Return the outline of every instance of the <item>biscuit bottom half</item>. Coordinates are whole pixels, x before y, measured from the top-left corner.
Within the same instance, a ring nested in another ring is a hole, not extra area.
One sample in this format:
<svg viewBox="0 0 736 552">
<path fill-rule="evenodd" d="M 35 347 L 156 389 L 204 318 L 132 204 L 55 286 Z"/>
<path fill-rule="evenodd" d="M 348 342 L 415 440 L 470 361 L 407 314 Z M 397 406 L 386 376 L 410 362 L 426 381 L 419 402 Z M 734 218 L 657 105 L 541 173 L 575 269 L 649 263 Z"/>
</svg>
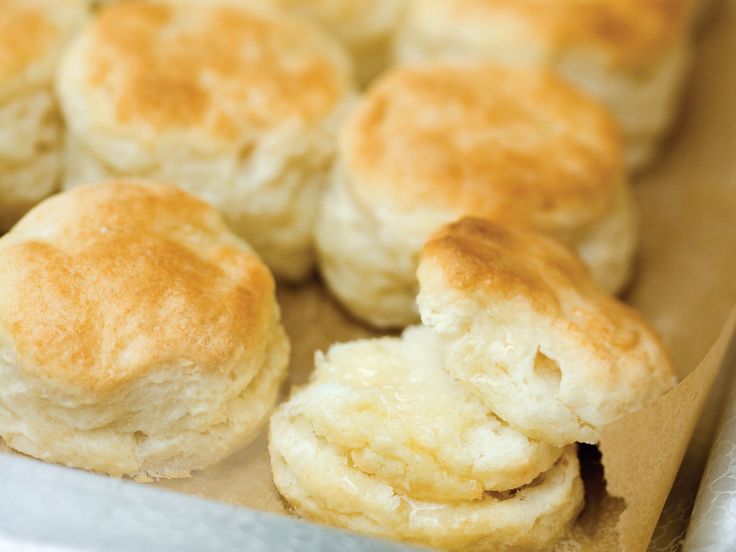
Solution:
<svg viewBox="0 0 736 552">
<path fill-rule="evenodd" d="M 563 535 L 583 506 L 583 489 L 575 447 L 556 448 L 524 436 L 496 417 L 468 388 L 444 373 L 436 336 L 426 328 L 409 328 L 402 337 L 366 340 L 333 346 L 325 356 L 319 356 L 311 383 L 297 393 L 272 416 L 269 443 L 274 482 L 281 493 L 300 516 L 373 536 L 452 550 L 542 549 Z"/>
<path fill-rule="evenodd" d="M 504 492 L 489 492 L 481 500 L 454 502 L 427 502 L 397 493 L 392 487 L 354 468 L 344 451 L 315 435 L 307 425 L 290 423 L 281 416 L 272 420 L 271 460 L 275 484 L 298 514 L 308 519 L 341 527 L 369 535 L 451 550 L 543 549 L 561 537 L 573 522 L 583 505 L 583 486 L 579 474 L 579 466 L 574 447 L 569 447 L 555 465 L 528 485 L 516 490 Z"/>
</svg>

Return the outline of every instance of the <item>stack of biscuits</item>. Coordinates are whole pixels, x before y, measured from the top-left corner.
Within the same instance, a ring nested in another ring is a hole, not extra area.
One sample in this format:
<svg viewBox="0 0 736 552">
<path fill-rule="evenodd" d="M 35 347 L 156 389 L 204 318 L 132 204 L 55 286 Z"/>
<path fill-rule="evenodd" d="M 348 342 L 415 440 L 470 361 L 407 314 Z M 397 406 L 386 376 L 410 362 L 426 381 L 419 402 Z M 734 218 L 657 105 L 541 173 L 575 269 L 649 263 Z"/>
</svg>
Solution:
<svg viewBox="0 0 736 552">
<path fill-rule="evenodd" d="M 440 229 L 423 248 L 418 271 L 421 325 L 407 329 L 401 336 L 334 345 L 324 356 L 318 355 L 310 383 L 296 393 L 272 416 L 269 448 L 276 487 L 301 516 L 368 534 L 452 550 L 547 549 L 568 530 L 583 506 L 583 490 L 574 442 L 597 443 L 602 426 L 651 402 L 675 384 L 671 364 L 654 331 L 635 312 L 598 288 L 581 262 L 562 245 L 538 234 L 506 228 L 481 219 L 466 218 Z"/>
<path fill-rule="evenodd" d="M 270 421 L 269 450 L 275 486 L 297 515 L 374 536 L 450 550 L 548 550 L 574 523 L 586 500 L 576 443 L 597 444 L 604 426 L 654 401 L 675 384 L 672 362 L 653 328 L 618 298 L 634 275 L 638 235 L 632 175 L 654 163 L 680 105 L 695 31 L 707 8 L 691 0 L 162 0 L 0 0 L 0 232 L 0 333 L 0 439 L 18 452 L 56 463 L 141 480 L 191 476 L 250 444 Z M 296 287 L 317 272 L 330 294 L 359 322 L 394 334 L 336 345 L 316 355 L 312 379 L 277 407 L 288 374 L 290 347 L 277 300 L 276 281 Z"/>
</svg>

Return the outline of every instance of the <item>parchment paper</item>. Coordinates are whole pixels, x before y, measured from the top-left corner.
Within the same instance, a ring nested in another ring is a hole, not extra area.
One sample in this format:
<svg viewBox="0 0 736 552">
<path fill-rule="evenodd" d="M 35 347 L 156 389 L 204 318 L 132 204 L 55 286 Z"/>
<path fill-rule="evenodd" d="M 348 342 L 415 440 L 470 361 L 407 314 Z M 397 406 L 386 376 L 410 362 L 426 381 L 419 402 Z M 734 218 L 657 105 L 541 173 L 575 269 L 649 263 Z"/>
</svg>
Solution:
<svg viewBox="0 0 736 552">
<path fill-rule="evenodd" d="M 629 549 L 676 550 L 684 532 L 718 413 L 721 385 L 711 385 L 726 377 L 719 369 L 726 362 L 736 323 L 736 314 L 728 316 L 736 301 L 736 0 L 725 1 L 721 12 L 701 42 L 683 118 L 660 165 L 635 184 L 641 213 L 642 244 L 638 274 L 627 297 L 659 330 L 673 353 L 682 384 L 656 403 L 613 424 L 605 429 L 599 451 L 593 446 L 580 447 L 586 491 L 586 507 L 573 531 L 559 548 L 563 550 L 610 551 L 620 546 Z M 279 296 L 293 348 L 290 383 L 303 384 L 311 371 L 313 353 L 336 342 L 371 336 L 371 332 L 349 319 L 315 281 L 300 288 L 281 288 Z M 289 513 L 272 482 L 264 430 L 256 442 L 213 468 L 195 474 L 189 479 L 158 482 L 154 485 L 269 512 Z M 686 450 L 687 454 L 676 483 L 672 486 Z"/>
</svg>

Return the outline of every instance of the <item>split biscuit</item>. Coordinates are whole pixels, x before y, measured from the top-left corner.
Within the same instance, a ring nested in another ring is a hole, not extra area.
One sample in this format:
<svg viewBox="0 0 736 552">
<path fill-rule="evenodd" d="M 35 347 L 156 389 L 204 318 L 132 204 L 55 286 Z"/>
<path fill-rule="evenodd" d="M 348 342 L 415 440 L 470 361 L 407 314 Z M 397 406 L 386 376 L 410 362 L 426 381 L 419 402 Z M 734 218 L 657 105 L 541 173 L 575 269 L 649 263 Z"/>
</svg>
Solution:
<svg viewBox="0 0 736 552">
<path fill-rule="evenodd" d="M 375 536 L 454 550 L 496 550 L 499 546 L 543 548 L 561 536 L 582 507 L 583 494 L 575 448 L 559 449 L 528 439 L 496 418 L 470 390 L 443 371 L 438 340 L 430 329 L 418 327 L 408 329 L 401 338 L 385 338 L 334 345 L 325 356 L 319 357 L 311 382 L 280 407 L 271 420 L 270 449 L 274 480 L 279 490 L 299 514 L 307 518 Z"/>
<path fill-rule="evenodd" d="M 526 435 L 559 446 L 573 442 L 597 443 L 603 426 L 654 401 L 677 383 L 670 359 L 655 331 L 631 308 L 598 289 L 580 261 L 560 243 L 531 232 L 507 229 L 483 220 L 468 218 L 447 226 L 436 233 L 423 250 L 418 271 L 420 290 L 417 300 L 423 323 L 434 330 L 445 342 L 444 368 L 454 377 L 472 387 L 493 413 Z"/>
</svg>

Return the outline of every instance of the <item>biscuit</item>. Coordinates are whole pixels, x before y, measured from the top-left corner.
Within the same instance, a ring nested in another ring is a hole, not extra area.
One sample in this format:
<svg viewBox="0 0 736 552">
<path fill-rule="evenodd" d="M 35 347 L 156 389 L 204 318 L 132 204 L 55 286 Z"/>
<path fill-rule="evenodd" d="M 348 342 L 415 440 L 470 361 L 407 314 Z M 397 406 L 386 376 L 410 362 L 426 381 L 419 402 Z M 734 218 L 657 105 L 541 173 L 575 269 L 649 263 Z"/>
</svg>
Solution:
<svg viewBox="0 0 736 552">
<path fill-rule="evenodd" d="M 553 68 L 572 82 L 598 98 L 613 111 L 620 123 L 625 137 L 627 165 L 633 169 L 641 169 L 655 158 L 661 139 L 668 129 L 677 110 L 691 55 L 690 31 L 692 12 L 692 0 L 557 0 L 553 2 L 542 0 L 412 0 L 396 39 L 396 58 L 403 63 L 432 59 L 480 59 L 515 65 L 540 65 Z"/>
<path fill-rule="evenodd" d="M 271 273 L 246 244 L 229 231 L 219 214 L 210 206 L 172 186 L 151 183 L 113 182 L 79 188 L 46 200 L 25 216 L 0 242 L 0 436 L 11 448 L 41 459 L 109 474 L 139 477 L 181 477 L 220 460 L 252 439 L 276 400 L 288 360 L 289 344 L 281 324 Z"/>
<path fill-rule="evenodd" d="M 0 127 L 0 232 L 8 230 L 27 210 L 53 192 L 58 185 L 61 171 L 62 125 L 52 87 L 53 77 L 61 52 L 73 33 L 81 26 L 86 16 L 87 4 L 82 0 L 0 0 Z"/>
<path fill-rule="evenodd" d="M 452 376 L 472 387 L 496 415 L 526 435 L 559 446 L 575 441 L 595 444 L 603 426 L 653 401 L 676 383 L 670 359 L 654 330 L 632 309 L 599 290 L 580 261 L 560 243 L 531 232 L 507 229 L 479 219 L 468 218 L 439 230 L 423 249 L 418 271 L 420 290 L 417 300 L 423 323 L 434 329 L 446 344 L 445 368 Z"/>
<path fill-rule="evenodd" d="M 442 352 L 433 331 L 420 327 L 408 329 L 402 337 L 359 341 L 333 346 L 324 357 L 317 356 L 317 367 L 310 383 L 279 408 L 272 418 L 269 443 L 274 479 L 279 490 L 301 516 L 363 533 L 453 550 L 490 550 L 502 545 L 542 548 L 559 537 L 581 509 L 583 496 L 575 448 L 559 449 L 528 439 L 498 420 L 463 384 L 454 381 L 442 370 Z"/>
<path fill-rule="evenodd" d="M 305 16 L 321 26 L 343 44 L 352 57 L 358 82 L 366 84 L 389 66 L 392 55 L 394 33 L 403 13 L 407 0 L 268 0 L 270 3 Z"/>
<path fill-rule="evenodd" d="M 294 281 L 306 277 L 313 265 L 312 228 L 321 191 L 334 155 L 334 135 L 342 108 L 352 89 L 350 64 L 342 48 L 309 24 L 276 10 L 241 2 L 132 1 L 103 6 L 92 24 L 74 42 L 64 59 L 57 83 L 62 108 L 69 127 L 68 164 L 64 187 L 109 177 L 134 176 L 174 183 L 219 208 L 235 232 L 252 244 L 278 276 Z"/>
<path fill-rule="evenodd" d="M 582 256 L 599 283 L 609 291 L 619 291 L 629 278 L 636 241 L 636 218 L 625 173 L 620 136 L 614 120 L 599 104 L 549 72 L 536 69 L 505 68 L 473 63 L 462 65 L 432 65 L 394 69 L 380 79 L 348 117 L 339 137 L 337 167 L 322 206 L 315 232 L 321 272 L 334 294 L 354 315 L 379 327 L 404 326 L 417 321 L 415 273 L 418 253 L 434 230 L 464 215 L 479 216 L 510 225 L 534 228 L 569 244 Z"/>
</svg>

